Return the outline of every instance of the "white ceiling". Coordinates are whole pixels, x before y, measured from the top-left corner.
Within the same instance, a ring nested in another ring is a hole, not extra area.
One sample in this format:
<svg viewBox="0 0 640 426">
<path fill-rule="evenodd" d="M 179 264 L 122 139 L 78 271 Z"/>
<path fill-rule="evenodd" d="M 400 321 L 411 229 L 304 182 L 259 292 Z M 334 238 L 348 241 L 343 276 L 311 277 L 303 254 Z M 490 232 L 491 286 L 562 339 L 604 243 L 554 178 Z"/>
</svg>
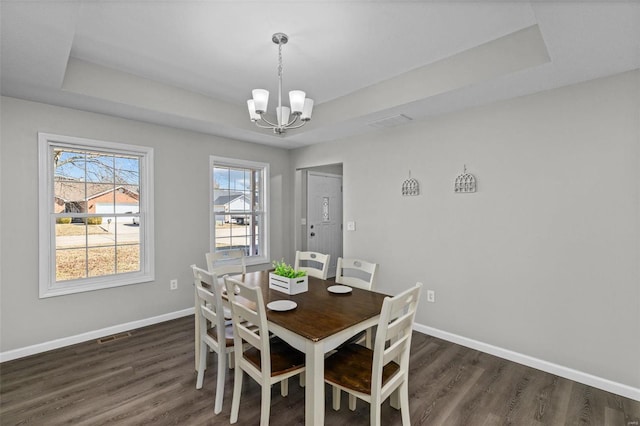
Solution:
<svg viewBox="0 0 640 426">
<path fill-rule="evenodd" d="M 375 130 L 370 122 L 402 113 L 414 120 L 640 68 L 640 1 L 611 2 L 475 1 L 444 2 L 358 1 L 109 1 L 1 0 L 1 90 L 4 95 L 82 109 L 260 143 L 291 148 Z M 316 101 L 313 119 L 306 127 L 277 136 L 250 123 L 245 105 L 253 88 L 265 88 L 271 91 L 270 109 L 272 113 L 277 87 L 277 46 L 270 41 L 274 32 L 286 32 L 291 40 L 283 47 L 284 90 L 301 89 Z"/>
</svg>

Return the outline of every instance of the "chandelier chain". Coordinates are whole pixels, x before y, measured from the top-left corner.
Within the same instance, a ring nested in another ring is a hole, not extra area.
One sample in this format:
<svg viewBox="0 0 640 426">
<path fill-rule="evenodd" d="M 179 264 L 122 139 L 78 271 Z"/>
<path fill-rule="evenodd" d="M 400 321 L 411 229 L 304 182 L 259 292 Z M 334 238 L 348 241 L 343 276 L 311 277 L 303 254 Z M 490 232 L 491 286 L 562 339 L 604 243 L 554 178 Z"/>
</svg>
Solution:
<svg viewBox="0 0 640 426">
<path fill-rule="evenodd" d="M 279 59 L 278 72 L 278 76 L 281 77 L 282 77 L 283 66 L 282 63 L 283 63 L 282 58 L 282 44 L 280 44 L 278 45 L 279 51 Z"/>
</svg>

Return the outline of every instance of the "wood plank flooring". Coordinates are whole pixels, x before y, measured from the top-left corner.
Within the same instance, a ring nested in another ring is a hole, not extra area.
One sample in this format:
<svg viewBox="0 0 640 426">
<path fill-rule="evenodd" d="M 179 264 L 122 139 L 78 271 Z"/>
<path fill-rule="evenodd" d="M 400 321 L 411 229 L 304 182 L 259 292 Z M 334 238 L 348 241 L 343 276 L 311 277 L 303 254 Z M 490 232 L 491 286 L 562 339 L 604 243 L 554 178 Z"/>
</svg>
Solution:
<svg viewBox="0 0 640 426">
<path fill-rule="evenodd" d="M 228 373 L 222 414 L 213 414 L 215 383 L 215 356 L 210 356 L 203 389 L 195 390 L 193 335 L 193 316 L 131 331 L 131 337 L 100 344 L 92 341 L 0 364 L 0 425 L 225 425 L 229 423 L 233 375 Z M 584 385 L 416 332 L 412 344 L 409 391 L 412 424 L 438 426 L 551 425 L 640 426 L 640 403 Z M 289 397 L 281 398 L 278 384 L 272 390 L 271 425 L 304 425 L 304 391 L 295 380 L 290 380 Z M 356 412 L 349 411 L 346 396 L 343 392 L 342 409 L 338 412 L 331 410 L 331 391 L 327 388 L 326 425 L 369 425 L 368 404 L 359 400 Z M 260 387 L 245 376 L 238 425 L 255 425 L 259 423 Z M 401 425 L 400 415 L 386 401 L 381 415 L 383 425 Z"/>
</svg>

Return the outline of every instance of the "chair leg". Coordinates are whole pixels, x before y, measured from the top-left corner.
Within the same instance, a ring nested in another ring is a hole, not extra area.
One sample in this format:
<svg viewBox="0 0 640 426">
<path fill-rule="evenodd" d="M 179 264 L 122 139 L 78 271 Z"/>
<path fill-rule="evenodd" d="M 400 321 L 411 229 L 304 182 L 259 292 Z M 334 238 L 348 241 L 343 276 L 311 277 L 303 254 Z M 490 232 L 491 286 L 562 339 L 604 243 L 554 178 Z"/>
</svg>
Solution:
<svg viewBox="0 0 640 426">
<path fill-rule="evenodd" d="M 340 410 L 341 400 L 340 402 L 341 395 L 341 391 L 338 387 L 334 386 L 332 388 L 333 399 L 332 397 L 333 401 L 332 408 L 336 411 Z"/>
<path fill-rule="evenodd" d="M 217 356 L 218 360 L 217 383 L 215 400 L 214 411 L 215 414 L 219 414 L 222 410 L 223 399 L 224 395 L 224 389 L 226 373 L 226 364 L 227 358 L 224 353 L 219 353 Z"/>
<path fill-rule="evenodd" d="M 409 400 L 408 395 L 408 382 L 405 380 L 399 389 L 400 405 L 401 410 L 402 422 L 403 426 L 410 426 Z"/>
<path fill-rule="evenodd" d="M 203 385 L 204 374 L 206 369 L 207 357 L 207 346 L 204 342 L 200 342 L 199 361 L 197 378 L 196 389 L 201 389 Z"/>
<path fill-rule="evenodd" d="M 299 378 L 299 383 L 300 387 L 304 388 L 306 384 L 306 372 L 304 371 L 300 373 Z"/>
<path fill-rule="evenodd" d="M 367 348 L 372 349 L 372 329 L 370 328 L 369 327 L 366 331 L 365 344 Z"/>
<path fill-rule="evenodd" d="M 356 403 L 357 399 L 355 395 L 351 394 L 349 394 L 349 408 L 351 411 L 355 411 L 356 409 Z"/>
<path fill-rule="evenodd" d="M 281 392 L 281 396 L 283 397 L 287 397 L 288 395 L 288 383 L 289 383 L 288 379 L 289 378 L 285 379 L 280 382 Z"/>
<path fill-rule="evenodd" d="M 261 409 L 261 413 L 260 426 L 268 426 L 269 422 L 270 410 L 271 386 L 263 382 L 262 386 Z"/>
<path fill-rule="evenodd" d="M 235 358 L 233 352 L 229 352 L 231 353 L 228 353 L 229 363 L 229 369 L 232 370 L 234 369 L 235 365 Z"/>
<path fill-rule="evenodd" d="M 381 410 L 381 405 L 379 402 L 372 399 L 371 403 L 370 404 L 370 422 L 371 426 L 380 426 Z M 405 426 L 404 423 L 403 426 Z"/>
<path fill-rule="evenodd" d="M 195 318 L 194 335 L 195 333 L 194 340 L 194 344 L 195 348 L 194 352 L 195 364 L 194 366 L 196 371 L 199 372 L 200 371 L 199 366 L 201 338 L 200 333 L 200 321 L 198 317 L 198 313 L 197 311 L 199 305 L 199 301 L 198 296 L 196 290 L 195 295 L 194 305 L 196 310 Z"/>
<path fill-rule="evenodd" d="M 234 380 L 234 388 L 233 393 L 231 414 L 230 419 L 230 423 L 232 424 L 236 423 L 238 419 L 240 398 L 241 397 L 243 376 L 243 370 L 239 367 L 235 369 Z"/>
<path fill-rule="evenodd" d="M 390 406 L 398 411 L 401 407 L 400 402 L 400 396 L 399 391 L 400 393 L 400 389 L 398 386 L 391 394 L 389 399 L 390 401 Z"/>
</svg>

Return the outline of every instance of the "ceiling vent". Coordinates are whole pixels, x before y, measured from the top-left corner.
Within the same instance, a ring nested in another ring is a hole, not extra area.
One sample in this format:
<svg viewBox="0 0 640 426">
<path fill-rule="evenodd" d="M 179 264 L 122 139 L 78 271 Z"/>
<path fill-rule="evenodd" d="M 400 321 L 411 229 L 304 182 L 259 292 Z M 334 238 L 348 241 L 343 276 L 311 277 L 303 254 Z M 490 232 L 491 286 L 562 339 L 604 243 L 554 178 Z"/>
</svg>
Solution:
<svg viewBox="0 0 640 426">
<path fill-rule="evenodd" d="M 403 114 L 400 114 L 388 117 L 387 117 L 368 123 L 369 126 L 377 128 L 385 128 L 394 127 L 399 125 L 404 124 L 412 120 L 413 119 Z"/>
</svg>

